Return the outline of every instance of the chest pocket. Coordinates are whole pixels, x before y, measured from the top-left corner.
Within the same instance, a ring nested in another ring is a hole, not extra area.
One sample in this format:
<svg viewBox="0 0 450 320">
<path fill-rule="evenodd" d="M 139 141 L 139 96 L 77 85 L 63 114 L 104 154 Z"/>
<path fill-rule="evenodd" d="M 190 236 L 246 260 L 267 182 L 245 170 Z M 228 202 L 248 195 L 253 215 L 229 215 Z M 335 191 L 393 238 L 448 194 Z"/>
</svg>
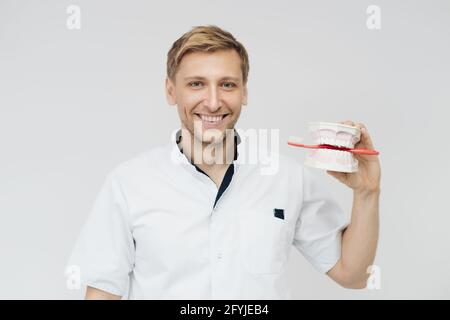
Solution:
<svg viewBox="0 0 450 320">
<path fill-rule="evenodd" d="M 256 274 L 277 274 L 281 272 L 286 262 L 288 254 L 287 237 L 287 222 L 283 219 L 274 215 L 274 212 L 270 209 L 264 209 L 261 211 L 246 212 L 239 216 L 240 254 L 241 261 L 244 267 L 249 273 Z"/>
</svg>

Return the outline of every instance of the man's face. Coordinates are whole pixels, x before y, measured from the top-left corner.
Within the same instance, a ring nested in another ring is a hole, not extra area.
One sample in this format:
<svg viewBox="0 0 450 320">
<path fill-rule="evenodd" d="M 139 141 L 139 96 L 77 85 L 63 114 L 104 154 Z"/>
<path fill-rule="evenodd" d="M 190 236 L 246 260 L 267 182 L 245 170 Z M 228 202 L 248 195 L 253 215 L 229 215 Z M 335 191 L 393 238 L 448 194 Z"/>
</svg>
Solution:
<svg viewBox="0 0 450 320">
<path fill-rule="evenodd" d="M 178 111 L 182 126 L 190 132 L 192 136 L 203 142 L 219 142 L 224 138 L 226 129 L 233 129 L 239 117 L 242 105 L 247 103 L 247 90 L 243 82 L 240 57 L 236 51 L 231 49 L 218 51 L 210 53 L 193 52 L 185 55 L 182 60 L 176 73 L 174 82 L 166 78 L 166 95 L 170 105 L 177 105 Z"/>
</svg>

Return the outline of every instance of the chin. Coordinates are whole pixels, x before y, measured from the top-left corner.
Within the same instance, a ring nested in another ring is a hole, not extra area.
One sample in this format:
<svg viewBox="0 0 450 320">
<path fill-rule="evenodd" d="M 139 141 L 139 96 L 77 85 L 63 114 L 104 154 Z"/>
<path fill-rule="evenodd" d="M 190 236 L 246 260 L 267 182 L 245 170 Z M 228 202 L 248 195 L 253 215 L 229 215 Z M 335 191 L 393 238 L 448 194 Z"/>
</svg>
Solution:
<svg viewBox="0 0 450 320">
<path fill-rule="evenodd" d="M 213 143 L 215 144 L 223 141 L 225 135 L 224 130 L 214 129 L 206 129 L 201 132 L 200 140 L 205 143 Z"/>
</svg>

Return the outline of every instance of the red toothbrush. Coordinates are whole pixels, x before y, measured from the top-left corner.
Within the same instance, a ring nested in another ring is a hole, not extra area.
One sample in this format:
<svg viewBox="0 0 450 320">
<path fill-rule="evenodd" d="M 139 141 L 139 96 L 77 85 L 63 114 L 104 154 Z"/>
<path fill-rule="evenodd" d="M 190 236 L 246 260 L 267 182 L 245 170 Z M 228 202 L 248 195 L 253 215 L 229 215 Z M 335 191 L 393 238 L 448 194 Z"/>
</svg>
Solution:
<svg viewBox="0 0 450 320">
<path fill-rule="evenodd" d="M 288 141 L 288 144 L 292 146 L 299 147 L 314 149 L 328 149 L 344 151 L 350 152 L 355 154 L 366 155 L 377 155 L 380 153 L 376 150 L 362 149 L 355 149 L 343 147 L 340 147 L 326 144 L 312 145 L 307 145 L 294 142 Z"/>
</svg>

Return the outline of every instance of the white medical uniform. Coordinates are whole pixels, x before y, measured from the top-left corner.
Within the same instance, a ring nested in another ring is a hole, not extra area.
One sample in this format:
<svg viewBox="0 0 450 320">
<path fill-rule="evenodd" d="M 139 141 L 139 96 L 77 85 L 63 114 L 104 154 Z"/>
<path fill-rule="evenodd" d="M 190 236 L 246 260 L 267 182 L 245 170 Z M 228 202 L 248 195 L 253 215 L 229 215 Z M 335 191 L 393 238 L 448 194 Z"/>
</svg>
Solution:
<svg viewBox="0 0 450 320">
<path fill-rule="evenodd" d="M 219 189 L 213 181 L 189 162 L 172 138 L 170 145 L 154 148 L 118 166 L 108 174 L 70 258 L 69 264 L 79 267 L 82 284 L 132 299 L 291 299 L 286 271 L 291 245 L 295 246 L 318 271 L 325 273 L 333 267 L 340 257 L 342 231 L 348 224 L 348 218 L 310 170 L 293 160 L 280 155 L 278 172 L 272 175 L 263 175 L 260 164 L 245 164 L 235 160 L 232 172 L 227 174 L 231 181 L 214 206 Z M 239 151 L 246 144 L 242 142 L 237 145 L 239 161 Z"/>
</svg>

